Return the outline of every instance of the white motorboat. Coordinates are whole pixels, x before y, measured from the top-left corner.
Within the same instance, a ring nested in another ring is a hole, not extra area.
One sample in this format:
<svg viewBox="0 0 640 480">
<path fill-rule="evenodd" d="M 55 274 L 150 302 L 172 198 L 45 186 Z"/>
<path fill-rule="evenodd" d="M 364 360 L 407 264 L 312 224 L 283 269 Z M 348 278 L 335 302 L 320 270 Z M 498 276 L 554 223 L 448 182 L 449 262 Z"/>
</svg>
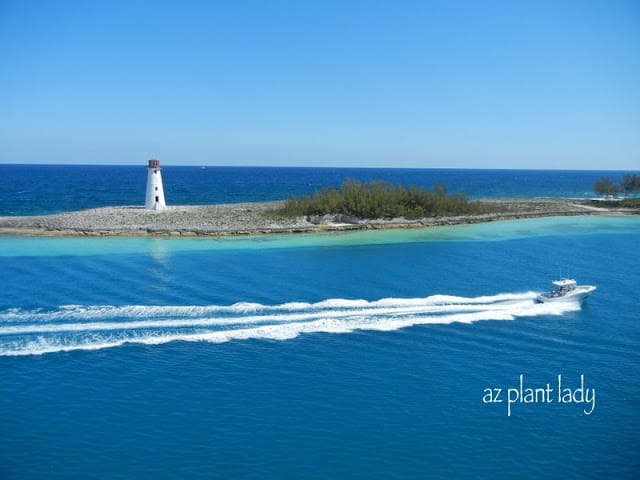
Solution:
<svg viewBox="0 0 640 480">
<path fill-rule="evenodd" d="M 549 292 L 543 293 L 537 296 L 537 301 L 542 303 L 564 301 L 581 301 L 588 297 L 592 292 L 596 290 L 596 286 L 586 285 L 577 285 L 575 280 L 571 279 L 562 279 L 551 282 L 557 287 Z"/>
</svg>

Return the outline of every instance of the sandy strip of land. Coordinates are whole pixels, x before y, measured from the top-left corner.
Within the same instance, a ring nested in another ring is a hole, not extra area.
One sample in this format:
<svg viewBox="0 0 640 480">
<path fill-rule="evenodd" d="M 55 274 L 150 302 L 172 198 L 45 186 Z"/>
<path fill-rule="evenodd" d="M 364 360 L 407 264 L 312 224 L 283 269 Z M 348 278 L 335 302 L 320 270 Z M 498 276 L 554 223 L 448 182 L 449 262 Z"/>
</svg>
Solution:
<svg viewBox="0 0 640 480">
<path fill-rule="evenodd" d="M 370 220 L 364 220 L 341 215 L 328 215 L 320 217 L 285 217 L 276 213 L 282 202 L 247 203 L 198 206 L 173 206 L 164 211 L 149 211 L 139 207 L 108 207 L 41 216 L 20 216 L 0 217 L 0 234 L 67 236 L 76 235 L 101 236 L 105 235 L 132 236 L 158 235 L 163 236 L 212 236 L 331 231 L 388 228 L 418 228 L 422 227 L 486 222 L 498 220 L 573 215 L 608 215 L 639 214 L 639 210 L 601 208 L 581 204 L 577 201 L 561 199 L 493 199 L 479 201 L 491 208 L 495 213 L 447 217 L 430 217 L 418 220 L 408 220 L 403 218 Z"/>
</svg>

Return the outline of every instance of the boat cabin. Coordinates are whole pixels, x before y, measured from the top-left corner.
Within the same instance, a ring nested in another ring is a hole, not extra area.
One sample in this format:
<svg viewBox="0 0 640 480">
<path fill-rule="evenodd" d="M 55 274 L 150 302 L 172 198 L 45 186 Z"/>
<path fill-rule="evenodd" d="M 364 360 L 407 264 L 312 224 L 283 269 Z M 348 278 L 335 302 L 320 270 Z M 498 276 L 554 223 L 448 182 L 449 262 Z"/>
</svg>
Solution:
<svg viewBox="0 0 640 480">
<path fill-rule="evenodd" d="M 572 279 L 562 279 L 551 282 L 558 288 L 552 292 L 554 296 L 561 296 L 565 295 L 576 288 L 576 281 Z"/>
</svg>

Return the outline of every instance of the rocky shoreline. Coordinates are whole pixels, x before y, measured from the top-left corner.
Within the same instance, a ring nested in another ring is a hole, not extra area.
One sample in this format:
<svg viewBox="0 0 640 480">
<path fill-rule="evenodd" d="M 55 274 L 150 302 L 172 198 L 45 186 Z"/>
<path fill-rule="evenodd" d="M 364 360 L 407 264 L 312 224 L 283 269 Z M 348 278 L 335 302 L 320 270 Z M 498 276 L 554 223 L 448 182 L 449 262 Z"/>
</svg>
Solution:
<svg viewBox="0 0 640 480">
<path fill-rule="evenodd" d="M 446 217 L 429 217 L 417 220 L 410 220 L 403 218 L 368 220 L 339 215 L 296 217 L 286 217 L 276 213 L 282 202 L 243 203 L 197 206 L 173 206 L 164 211 L 151 211 L 138 207 L 106 207 L 44 216 L 0 217 L 0 234 L 66 236 L 205 236 L 250 235 L 277 233 L 296 233 L 391 228 L 417 228 L 447 225 L 479 223 L 500 220 L 573 215 L 611 215 L 640 214 L 639 209 L 602 208 L 589 205 L 582 201 L 565 199 L 493 199 L 478 201 L 493 213 Z"/>
</svg>

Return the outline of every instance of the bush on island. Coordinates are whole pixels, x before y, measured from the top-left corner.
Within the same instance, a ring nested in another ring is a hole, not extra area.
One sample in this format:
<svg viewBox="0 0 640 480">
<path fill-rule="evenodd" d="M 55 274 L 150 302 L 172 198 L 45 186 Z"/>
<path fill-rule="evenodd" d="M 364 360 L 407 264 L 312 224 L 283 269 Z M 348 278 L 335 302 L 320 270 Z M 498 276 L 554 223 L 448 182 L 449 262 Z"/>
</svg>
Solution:
<svg viewBox="0 0 640 480">
<path fill-rule="evenodd" d="M 326 187 L 311 195 L 287 199 L 280 213 L 291 216 L 341 214 L 367 219 L 390 218 L 403 217 L 409 219 L 416 219 L 434 216 L 475 214 L 483 212 L 480 205 L 467 199 L 463 194 L 447 195 L 445 185 L 434 184 L 432 191 L 416 187 L 406 187 L 379 180 L 363 183 L 356 180 L 346 180 L 339 188 Z"/>
</svg>

